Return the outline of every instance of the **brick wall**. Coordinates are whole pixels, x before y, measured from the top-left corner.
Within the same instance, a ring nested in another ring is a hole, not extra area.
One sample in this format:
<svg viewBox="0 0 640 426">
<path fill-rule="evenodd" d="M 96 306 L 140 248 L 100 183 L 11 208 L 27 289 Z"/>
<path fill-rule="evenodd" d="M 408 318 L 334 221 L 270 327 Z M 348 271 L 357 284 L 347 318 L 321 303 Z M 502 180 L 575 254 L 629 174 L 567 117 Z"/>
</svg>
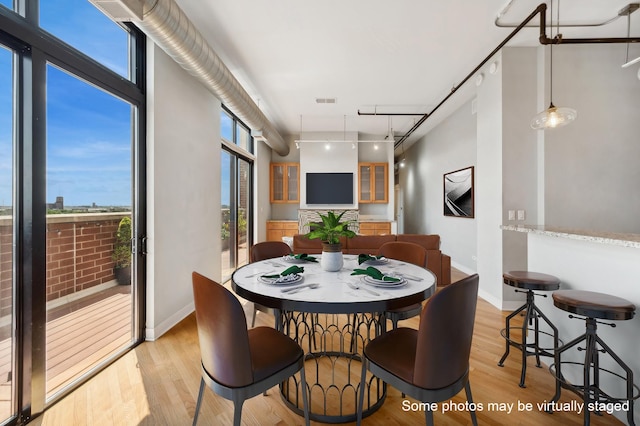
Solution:
<svg viewBox="0 0 640 426">
<path fill-rule="evenodd" d="M 112 254 L 119 220 L 128 213 L 97 213 L 95 214 L 67 214 L 47 216 L 46 255 L 47 268 L 46 279 L 46 299 L 50 301 L 114 280 Z M 10 219 L 2 219 L 0 225 L 0 316 L 10 315 L 11 311 L 12 293 L 11 289 L 12 275 L 12 228 Z"/>
<path fill-rule="evenodd" d="M 2 219 L 0 222 L 0 318 L 12 314 L 12 284 L 13 264 L 12 260 L 13 246 L 13 232 L 11 219 Z"/>
</svg>

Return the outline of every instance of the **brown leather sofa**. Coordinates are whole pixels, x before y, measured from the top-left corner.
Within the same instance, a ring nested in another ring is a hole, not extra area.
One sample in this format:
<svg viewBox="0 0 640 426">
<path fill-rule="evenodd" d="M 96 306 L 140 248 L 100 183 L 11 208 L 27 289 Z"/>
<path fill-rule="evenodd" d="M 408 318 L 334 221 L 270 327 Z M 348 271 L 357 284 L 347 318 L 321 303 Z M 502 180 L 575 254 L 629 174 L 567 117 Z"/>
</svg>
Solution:
<svg viewBox="0 0 640 426">
<path fill-rule="evenodd" d="M 376 254 L 380 246 L 386 242 L 395 241 L 400 241 L 411 242 L 423 246 L 427 251 L 427 263 L 426 267 L 434 273 L 437 279 L 437 286 L 445 286 L 451 283 L 451 258 L 447 255 L 440 252 L 440 236 L 436 234 L 431 235 L 417 234 L 399 234 L 395 235 L 367 236 L 359 235 L 349 239 L 345 238 L 341 238 L 343 253 L 348 254 Z M 322 248 L 321 241 L 317 239 L 310 240 L 306 236 L 297 234 L 293 238 L 293 252 L 296 254 L 304 253 L 313 254 L 318 254 L 322 252 Z"/>
</svg>

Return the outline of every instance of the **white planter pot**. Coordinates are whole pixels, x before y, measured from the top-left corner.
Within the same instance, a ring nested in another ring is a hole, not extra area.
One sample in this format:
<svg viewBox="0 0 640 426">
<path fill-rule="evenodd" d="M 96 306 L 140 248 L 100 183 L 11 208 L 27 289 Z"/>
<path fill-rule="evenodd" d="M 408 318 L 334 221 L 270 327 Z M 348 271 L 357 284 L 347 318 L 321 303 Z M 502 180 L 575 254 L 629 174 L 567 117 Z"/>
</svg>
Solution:
<svg viewBox="0 0 640 426">
<path fill-rule="evenodd" d="M 323 270 L 333 272 L 341 270 L 343 266 L 343 255 L 341 251 L 341 244 L 333 245 L 323 243 L 323 250 L 320 263 Z"/>
</svg>

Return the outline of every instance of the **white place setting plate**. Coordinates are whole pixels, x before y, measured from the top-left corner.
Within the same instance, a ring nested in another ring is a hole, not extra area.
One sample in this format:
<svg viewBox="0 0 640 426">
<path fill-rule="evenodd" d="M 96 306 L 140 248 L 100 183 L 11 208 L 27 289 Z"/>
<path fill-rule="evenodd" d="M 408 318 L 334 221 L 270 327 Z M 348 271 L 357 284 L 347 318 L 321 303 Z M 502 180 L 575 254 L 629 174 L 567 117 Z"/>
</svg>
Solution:
<svg viewBox="0 0 640 426">
<path fill-rule="evenodd" d="M 280 278 L 268 278 L 261 276 L 256 279 L 263 284 L 274 285 L 288 285 L 297 284 L 301 282 L 303 278 L 303 276 L 299 274 L 289 274 L 289 275 L 278 277 Z"/>
<path fill-rule="evenodd" d="M 364 283 L 377 287 L 384 288 L 396 288 L 405 286 L 407 283 L 406 279 L 399 277 L 400 281 L 388 281 L 376 279 L 372 277 L 368 276 L 363 276 L 362 279 Z"/>
<path fill-rule="evenodd" d="M 304 259 L 294 257 L 296 256 L 288 255 L 284 255 L 282 259 L 286 262 L 292 264 L 298 264 L 313 263 L 317 263 L 315 262 L 306 260 Z M 316 262 L 318 260 L 317 259 L 314 255 L 313 257 L 316 258 Z"/>
<path fill-rule="evenodd" d="M 388 263 L 389 261 L 387 258 L 383 257 L 382 258 L 376 259 L 371 259 L 367 260 L 362 263 L 364 265 L 372 265 L 370 266 L 377 265 L 384 265 Z"/>
</svg>

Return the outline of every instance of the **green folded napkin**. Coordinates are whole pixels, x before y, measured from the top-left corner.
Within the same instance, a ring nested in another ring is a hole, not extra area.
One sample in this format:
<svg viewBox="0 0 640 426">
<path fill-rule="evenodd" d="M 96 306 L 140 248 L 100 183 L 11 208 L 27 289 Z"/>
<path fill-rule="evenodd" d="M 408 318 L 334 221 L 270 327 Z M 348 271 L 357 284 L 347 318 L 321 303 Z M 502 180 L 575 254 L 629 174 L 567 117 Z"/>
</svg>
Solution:
<svg viewBox="0 0 640 426">
<path fill-rule="evenodd" d="M 402 280 L 399 278 L 385 275 L 379 270 L 371 266 L 366 269 L 357 269 L 359 268 L 354 269 L 351 275 L 366 275 L 371 277 L 377 280 L 380 280 L 392 282 L 397 282 Z"/>
<path fill-rule="evenodd" d="M 316 257 L 312 256 L 307 255 L 309 254 L 303 253 L 302 254 L 298 254 L 293 256 L 296 260 L 297 259 L 309 262 L 317 262 L 317 261 Z"/>
<path fill-rule="evenodd" d="M 263 278 L 278 278 L 293 274 L 299 274 L 304 272 L 304 268 L 296 265 L 293 265 L 285 270 L 279 274 L 266 275 L 262 275 Z"/>
<path fill-rule="evenodd" d="M 359 254 L 358 257 L 358 263 L 359 265 L 363 263 L 364 262 L 372 260 L 378 260 L 384 257 L 383 255 L 378 256 L 366 254 Z"/>
</svg>

